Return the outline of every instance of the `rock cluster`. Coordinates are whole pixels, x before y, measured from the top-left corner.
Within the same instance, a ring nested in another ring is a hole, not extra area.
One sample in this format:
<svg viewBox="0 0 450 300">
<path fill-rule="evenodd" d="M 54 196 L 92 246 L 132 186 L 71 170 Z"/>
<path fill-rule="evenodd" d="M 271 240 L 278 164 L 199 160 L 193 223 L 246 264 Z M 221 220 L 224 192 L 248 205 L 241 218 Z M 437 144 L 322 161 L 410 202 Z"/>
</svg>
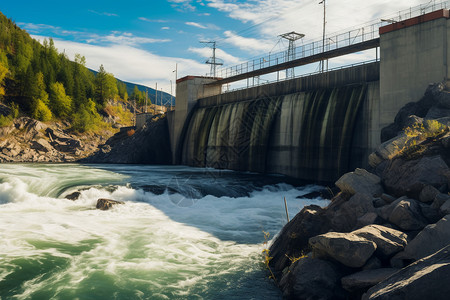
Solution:
<svg viewBox="0 0 450 300">
<path fill-rule="evenodd" d="M 323 208 L 313 205 L 306 207 L 286 225 L 271 246 L 269 254 L 272 258 L 269 264 L 286 299 L 447 299 L 450 292 L 450 207 L 450 174 L 448 153 L 450 144 L 449 123 L 446 118 L 435 120 L 406 115 L 403 109 L 395 120 L 410 120 L 409 126 L 394 137 L 382 144 L 369 158 L 371 170 L 358 169 L 342 176 L 335 184 L 342 191 L 334 197 L 328 207 Z M 418 105 L 408 105 L 425 116 L 431 112 L 433 116 L 444 117 L 435 106 L 439 107 L 450 101 L 450 94 L 433 85 L 426 93 L 425 107 Z"/>
<path fill-rule="evenodd" d="M 70 162 L 75 161 L 91 153 L 96 147 L 101 138 L 88 137 L 82 142 L 80 137 L 67 132 L 65 128 L 69 127 L 58 123 L 48 124 L 26 117 L 22 117 L 14 120 L 11 125 L 0 128 L 0 162 Z"/>
</svg>

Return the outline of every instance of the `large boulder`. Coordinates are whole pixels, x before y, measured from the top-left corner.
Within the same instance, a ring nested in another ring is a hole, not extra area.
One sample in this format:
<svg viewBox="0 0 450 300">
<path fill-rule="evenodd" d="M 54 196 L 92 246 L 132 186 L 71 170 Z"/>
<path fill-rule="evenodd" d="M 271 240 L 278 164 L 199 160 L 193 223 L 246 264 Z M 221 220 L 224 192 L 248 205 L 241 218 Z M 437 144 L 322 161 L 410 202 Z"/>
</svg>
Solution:
<svg viewBox="0 0 450 300">
<path fill-rule="evenodd" d="M 342 276 L 342 274 L 338 267 L 332 262 L 319 259 L 315 259 L 310 257 L 306 257 L 299 260 L 292 265 L 280 281 L 280 286 L 283 291 L 284 298 L 289 299 L 342 299 L 347 299 L 345 291 L 341 288 L 339 280 Z"/>
<path fill-rule="evenodd" d="M 338 205 L 336 204 L 333 208 L 333 212 L 330 216 L 332 226 L 334 230 L 339 231 L 348 232 L 353 230 L 358 224 L 358 222 L 362 223 L 365 222 L 361 219 L 369 213 L 373 213 L 376 212 L 373 202 L 372 197 L 366 194 L 357 193 L 351 197 L 348 201 L 344 201 Z"/>
<path fill-rule="evenodd" d="M 381 268 L 379 269 L 369 270 L 365 270 L 346 276 L 341 279 L 342 287 L 346 290 L 350 292 L 355 292 L 367 289 L 381 282 L 389 277 L 398 271 L 398 269 L 392 268 Z"/>
<path fill-rule="evenodd" d="M 366 194 L 372 196 L 380 196 L 383 192 L 380 179 L 377 175 L 370 173 L 364 169 L 357 168 L 354 172 L 350 172 L 345 174 L 335 183 L 337 187 L 339 187 L 342 192 L 346 192 L 352 195 L 359 193 Z"/>
<path fill-rule="evenodd" d="M 382 179 L 384 185 L 387 192 L 398 197 L 406 195 L 415 199 L 418 199 L 421 191 L 426 185 L 430 185 L 439 188 L 447 184 L 448 180 L 450 177 L 450 171 L 443 159 L 439 156 L 435 156 L 431 157 L 423 157 L 419 159 L 407 161 L 401 158 L 393 160 L 383 172 Z"/>
<path fill-rule="evenodd" d="M 314 257 L 323 258 L 321 257 L 331 258 L 349 267 L 356 268 L 362 267 L 372 255 L 375 251 L 377 247 L 375 243 L 352 233 L 330 232 L 325 234 L 320 235 L 310 238 L 309 243 L 313 251 Z"/>
<path fill-rule="evenodd" d="M 425 227 L 427 223 L 421 212 L 420 206 L 418 202 L 412 199 L 405 199 L 400 201 L 394 206 L 392 211 L 388 219 L 391 223 L 406 231 L 419 230 Z"/>
<path fill-rule="evenodd" d="M 362 300 L 386 300 L 405 299 L 412 300 L 435 299 L 448 299 L 450 294 L 450 259 L 450 245 L 447 245 L 445 248 L 402 269 L 377 285 L 369 289 L 367 293 L 363 295 Z"/>
<path fill-rule="evenodd" d="M 377 246 L 376 252 L 381 254 L 384 257 L 389 257 L 403 250 L 407 243 L 407 235 L 400 231 L 394 229 L 379 225 L 369 225 L 358 230 L 351 232 L 354 234 L 361 237 L 374 242 Z"/>
<path fill-rule="evenodd" d="M 417 260 L 429 255 L 437 251 L 445 246 L 450 244 L 450 214 L 443 218 L 435 224 L 431 224 L 427 226 L 412 240 L 408 244 L 405 248 L 405 252 L 400 254 L 403 259 L 412 259 Z"/>
<path fill-rule="evenodd" d="M 271 257 L 270 266 L 275 273 L 278 273 L 290 265 L 290 261 L 288 257 L 298 257 L 308 252 L 308 242 L 311 237 L 330 231 L 330 224 L 325 214 L 325 210 L 316 205 L 305 206 L 288 224 L 287 223 L 272 244 L 269 251 Z"/>
</svg>

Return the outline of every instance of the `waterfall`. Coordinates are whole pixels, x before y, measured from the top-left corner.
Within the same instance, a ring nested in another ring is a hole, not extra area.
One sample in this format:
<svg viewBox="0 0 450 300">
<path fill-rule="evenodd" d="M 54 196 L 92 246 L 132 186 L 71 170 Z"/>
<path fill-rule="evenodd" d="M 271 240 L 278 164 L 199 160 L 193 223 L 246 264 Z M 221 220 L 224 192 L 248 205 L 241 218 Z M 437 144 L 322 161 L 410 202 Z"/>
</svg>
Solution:
<svg viewBox="0 0 450 300">
<path fill-rule="evenodd" d="M 237 102 L 214 106 L 196 108 L 190 121 L 184 140 L 182 152 L 182 163 L 191 166 L 269 173 L 280 173 L 298 178 L 323 181 L 332 181 L 348 170 L 352 157 L 352 142 L 357 118 L 366 95 L 367 85 L 359 84 L 327 89 L 322 89 L 306 92 L 302 92 L 275 97 L 262 97 L 254 100 Z"/>
</svg>

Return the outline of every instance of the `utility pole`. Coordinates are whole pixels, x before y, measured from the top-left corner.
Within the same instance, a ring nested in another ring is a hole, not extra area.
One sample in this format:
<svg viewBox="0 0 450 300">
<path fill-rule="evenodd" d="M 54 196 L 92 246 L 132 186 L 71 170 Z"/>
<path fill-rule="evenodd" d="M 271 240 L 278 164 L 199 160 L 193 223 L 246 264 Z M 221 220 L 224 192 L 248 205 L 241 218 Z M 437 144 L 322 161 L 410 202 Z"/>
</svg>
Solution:
<svg viewBox="0 0 450 300">
<path fill-rule="evenodd" d="M 324 54 L 325 50 L 325 43 L 326 25 L 326 0 L 322 0 L 319 4 L 323 4 L 323 38 L 322 51 Z M 321 72 L 323 73 L 325 69 L 325 60 L 324 58 L 321 62 Z"/>
<path fill-rule="evenodd" d="M 218 60 L 216 57 L 216 41 L 200 41 L 200 43 L 207 44 L 211 44 L 212 46 L 213 52 L 212 57 L 211 57 L 204 63 L 212 65 L 211 66 L 211 70 L 210 72 L 212 77 L 215 78 L 216 76 L 216 66 L 221 65 L 223 65 L 223 63 L 219 61 Z"/>
<path fill-rule="evenodd" d="M 172 110 L 173 95 L 173 93 L 172 80 L 170 80 L 171 91 L 170 95 L 171 93 L 170 102 L 170 110 Z"/>
<path fill-rule="evenodd" d="M 155 105 L 157 105 L 157 97 L 158 91 L 157 84 L 156 82 L 155 95 Z"/>
<path fill-rule="evenodd" d="M 286 61 L 291 61 L 295 59 L 295 41 L 304 37 L 305 35 L 293 31 L 291 32 L 279 35 L 280 37 L 285 39 L 289 41 L 289 44 L 287 53 L 287 57 Z M 291 78 L 295 77 L 294 68 L 289 68 L 291 69 L 286 69 L 286 78 Z"/>
<path fill-rule="evenodd" d="M 148 95 L 148 89 L 146 89 L 145 98 L 145 113 L 149 112 L 147 111 L 147 107 L 148 101 L 147 103 Z"/>
</svg>

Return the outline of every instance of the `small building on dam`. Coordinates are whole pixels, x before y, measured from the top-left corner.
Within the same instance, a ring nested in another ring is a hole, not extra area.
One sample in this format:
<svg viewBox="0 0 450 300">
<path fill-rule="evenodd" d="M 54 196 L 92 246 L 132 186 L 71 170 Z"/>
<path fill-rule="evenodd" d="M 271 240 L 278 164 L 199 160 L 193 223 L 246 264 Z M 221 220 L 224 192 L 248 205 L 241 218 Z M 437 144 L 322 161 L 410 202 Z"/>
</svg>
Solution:
<svg viewBox="0 0 450 300">
<path fill-rule="evenodd" d="M 222 93 L 222 85 L 234 79 L 188 76 L 177 80 L 177 96 L 176 109 L 168 114 L 173 163 L 199 167 L 208 167 L 276 174 L 282 174 L 301 179 L 323 182 L 332 182 L 346 172 L 368 165 L 367 159 L 369 154 L 380 145 L 381 130 L 394 121 L 396 114 L 405 104 L 420 100 L 429 84 L 437 82 L 448 82 L 450 50 L 449 10 L 441 9 L 397 22 L 379 28 L 379 35 L 367 40 L 285 63 L 281 66 L 274 66 L 258 70 L 259 74 L 321 60 L 371 48 L 379 48 L 379 60 L 373 62 L 230 92 Z M 256 75 L 248 71 L 247 78 Z M 241 74 L 235 78 L 245 78 L 246 74 Z"/>
</svg>

